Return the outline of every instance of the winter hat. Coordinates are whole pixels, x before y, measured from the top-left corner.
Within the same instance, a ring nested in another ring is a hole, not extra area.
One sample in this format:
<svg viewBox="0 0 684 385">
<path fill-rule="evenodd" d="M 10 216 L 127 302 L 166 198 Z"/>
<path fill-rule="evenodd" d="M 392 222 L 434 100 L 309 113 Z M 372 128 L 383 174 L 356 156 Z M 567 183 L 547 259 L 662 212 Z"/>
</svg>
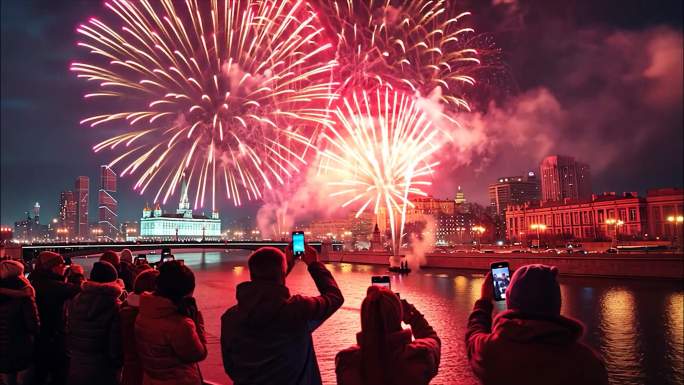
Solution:
<svg viewBox="0 0 684 385">
<path fill-rule="evenodd" d="M 159 274 L 156 280 L 156 287 L 155 292 L 159 295 L 168 298 L 175 302 L 192 293 L 195 287 L 195 278 L 192 271 L 180 261 L 170 261 L 162 264 L 158 269 Z"/>
<path fill-rule="evenodd" d="M 506 303 L 508 308 L 530 314 L 535 314 L 556 316 L 560 314 L 561 306 L 561 296 L 559 284 L 557 280 L 558 268 L 554 266 L 548 266 L 540 264 L 533 264 L 520 267 L 514 272 L 509 285 L 506 291 Z"/>
<path fill-rule="evenodd" d="M 14 278 L 20 276 L 24 273 L 24 267 L 22 263 L 14 260 L 3 260 L 0 264 L 0 279 Z"/>
<path fill-rule="evenodd" d="M 108 262 L 116 268 L 118 267 L 120 263 L 120 259 L 119 254 L 113 251 L 109 250 L 107 251 L 106 251 L 101 255 L 99 260 L 102 261 Z"/>
<path fill-rule="evenodd" d="M 65 264 L 64 258 L 60 254 L 53 252 L 47 251 L 43 251 L 39 253 L 37 261 L 35 267 L 38 270 L 48 271 L 52 269 L 52 268 L 61 264 Z"/>
<path fill-rule="evenodd" d="M 90 280 L 95 282 L 104 283 L 113 282 L 117 280 L 118 276 L 117 271 L 111 263 L 104 261 L 100 261 L 94 263 L 93 267 L 90 273 Z"/>
<path fill-rule="evenodd" d="M 363 301 L 361 307 L 361 322 L 362 334 L 370 337 L 379 334 L 384 335 L 401 330 L 401 323 L 403 316 L 402 305 L 398 297 L 390 290 L 386 288 L 377 286 L 370 286 L 367 291 L 367 296 Z"/>
<path fill-rule="evenodd" d="M 156 280 L 159 275 L 159 271 L 151 269 L 142 272 L 135 278 L 134 291 L 136 294 L 140 294 L 144 292 L 151 292 L 155 290 L 156 286 Z"/>
<path fill-rule="evenodd" d="M 131 250 L 127 249 L 123 249 L 120 253 L 120 260 L 123 261 L 131 263 L 133 262 L 133 256 Z"/>
</svg>

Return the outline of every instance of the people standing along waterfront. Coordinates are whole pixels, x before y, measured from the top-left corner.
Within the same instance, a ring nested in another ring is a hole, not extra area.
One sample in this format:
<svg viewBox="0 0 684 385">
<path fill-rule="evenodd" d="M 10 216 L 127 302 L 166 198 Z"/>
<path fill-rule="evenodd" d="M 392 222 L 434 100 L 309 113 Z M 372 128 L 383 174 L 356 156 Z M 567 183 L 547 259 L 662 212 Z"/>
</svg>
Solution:
<svg viewBox="0 0 684 385">
<path fill-rule="evenodd" d="M 52 385 L 65 385 L 68 368 L 68 360 L 65 349 L 64 338 L 64 316 L 63 311 L 64 303 L 79 293 L 82 288 L 78 285 L 66 282 L 64 274 L 66 267 L 64 258 L 59 254 L 43 250 L 38 256 L 34 270 L 30 275 L 29 279 L 36 292 L 36 301 L 41 323 L 40 331 L 36 339 L 36 362 L 34 379 L 36 384 L 45 384 L 49 378 Z"/>
<path fill-rule="evenodd" d="M 426 385 L 437 375 L 441 352 L 441 342 L 434 330 L 416 308 L 405 300 L 401 300 L 390 290 L 384 287 L 372 286 L 367 289 L 367 295 L 361 305 L 361 331 L 357 335 L 357 344 L 338 353 L 335 360 L 335 367 L 338 385 L 359 385 L 376 384 L 399 385 Z M 408 329 L 402 329 L 401 321 L 412 327 Z"/>
<path fill-rule="evenodd" d="M 541 265 L 526 265 L 516 270 L 506 291 L 507 310 L 500 313 L 492 320 L 494 286 L 491 274 L 487 274 L 481 290 L 481 297 L 476 302 L 468 321 L 468 329 L 465 337 L 468 357 L 473 371 L 484 385 L 515 384 L 526 385 L 608 385 L 607 372 L 600 358 L 592 349 L 580 342 L 584 328 L 579 322 L 561 315 L 561 291 L 557 280 L 558 268 Z"/>
<path fill-rule="evenodd" d="M 66 304 L 65 308 L 66 324 L 65 330 L 67 351 L 69 359 L 68 385 L 118 385 L 122 363 L 121 336 L 119 310 L 121 303 L 119 299 L 123 290 L 122 282 L 118 278 L 117 270 L 109 262 L 101 261 L 95 263 L 90 273 L 90 280 L 83 282 L 82 291 Z"/>
<path fill-rule="evenodd" d="M 277 248 L 265 247 L 254 252 L 249 258 L 250 281 L 241 283 L 237 287 L 237 305 L 228 309 L 221 318 L 221 344 L 224 369 L 236 385 L 248 384 L 313 385 L 322 383 L 311 334 L 326 320 L 341 307 L 344 299 L 332 275 L 319 260 L 316 250 L 307 245 L 302 258 L 321 295 L 314 297 L 298 295 L 291 296 L 285 278 L 296 262 L 289 248 L 284 253 Z"/>
<path fill-rule="evenodd" d="M 39 318 L 35 298 L 35 292 L 33 288 L 23 275 L 24 267 L 21 262 L 10 260 L 3 260 L 0 264 L 0 383 L 7 385 L 22 385 L 30 383 L 30 368 L 34 363 L 34 340 L 39 330 Z"/>
<path fill-rule="evenodd" d="M 143 293 L 152 292 L 156 289 L 156 279 L 160 272 L 148 266 L 148 270 L 143 271 L 138 274 L 135 280 L 134 287 L 134 292 L 128 295 L 120 310 L 121 324 L 122 349 L 124 357 L 121 385 L 141 385 L 143 380 L 143 369 L 136 349 L 135 340 L 135 321 L 139 312 L 140 298 Z"/>
<path fill-rule="evenodd" d="M 202 379 L 198 363 L 206 358 L 207 352 L 203 318 L 192 295 L 195 287 L 195 277 L 191 270 L 180 261 L 169 261 L 160 265 L 154 293 L 141 293 L 138 316 L 135 321 L 135 342 L 144 372 L 143 383 L 147 385 L 201 385 Z"/>
</svg>

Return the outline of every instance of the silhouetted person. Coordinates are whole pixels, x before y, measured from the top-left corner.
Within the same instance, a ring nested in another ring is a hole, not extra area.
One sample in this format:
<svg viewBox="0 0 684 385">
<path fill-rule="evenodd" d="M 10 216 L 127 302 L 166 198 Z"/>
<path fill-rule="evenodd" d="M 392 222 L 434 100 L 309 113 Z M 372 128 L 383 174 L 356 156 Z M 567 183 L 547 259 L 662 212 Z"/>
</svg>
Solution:
<svg viewBox="0 0 684 385">
<path fill-rule="evenodd" d="M 367 295 L 361 305 L 361 331 L 357 335 L 357 344 L 338 353 L 335 360 L 337 383 L 341 385 L 371 385 L 375 384 L 394 385 L 419 385 L 428 384 L 438 371 L 441 349 L 440 339 L 421 313 L 415 307 L 404 300 L 400 300 L 392 291 L 384 287 L 372 286 L 367 289 Z M 403 330 L 401 321 L 412 327 Z"/>
<path fill-rule="evenodd" d="M 278 249 L 267 246 L 256 251 L 249 258 L 250 281 L 239 284 L 237 288 L 237 305 L 228 309 L 221 318 L 221 341 L 224 369 L 236 385 L 251 384 L 272 384 L 289 385 L 322 384 L 312 338 L 312 333 L 343 304 L 343 297 L 332 275 L 319 260 L 316 250 L 307 245 L 302 258 L 321 295 L 316 297 L 296 295 L 292 296 L 285 284 L 285 278 L 295 261 L 288 247 L 287 256 Z"/>
<path fill-rule="evenodd" d="M 30 368 L 34 361 L 34 340 L 39 331 L 39 321 L 38 312 L 35 300 L 35 291 L 23 274 L 24 270 L 23 264 L 17 261 L 9 260 L 3 260 L 0 264 L 0 383 L 8 385 L 22 385 L 30 382 Z"/>
<path fill-rule="evenodd" d="M 125 290 L 128 291 L 133 291 L 134 271 L 133 267 L 131 262 L 122 261 L 118 253 L 111 251 L 105 251 L 100 257 L 99 261 L 104 261 L 108 262 L 114 266 L 117 271 L 118 277 L 123 281 Z"/>
<path fill-rule="evenodd" d="M 206 358 L 207 352 L 203 318 L 192 295 L 195 287 L 195 277 L 191 270 L 180 261 L 170 261 L 160 265 L 154 293 L 143 293 L 140 298 L 139 311 L 135 321 L 135 341 L 138 355 L 144 371 L 142 384 L 151 385 L 201 385 L 202 379 L 198 363 Z"/>
<path fill-rule="evenodd" d="M 65 275 L 67 282 L 80 286 L 86 280 L 84 271 L 83 267 L 77 264 L 72 264 L 67 267 Z"/>
<path fill-rule="evenodd" d="M 110 263 L 103 261 L 95 263 L 90 273 L 90 280 L 83 282 L 82 291 L 66 304 L 66 345 L 69 358 L 69 364 L 68 385 L 118 385 L 122 363 L 121 334 L 119 311 L 121 303 L 119 299 L 123 289 L 116 270 Z"/>
<path fill-rule="evenodd" d="M 141 385 L 143 380 L 143 369 L 136 350 L 134 329 L 135 327 L 135 321 L 139 312 L 140 298 L 143 293 L 148 292 L 153 292 L 156 288 L 156 279 L 160 272 L 148 266 L 148 270 L 143 271 L 137 275 L 134 285 L 134 292 L 128 295 L 120 310 L 122 338 L 122 348 L 124 356 L 124 364 L 122 372 L 122 385 Z"/>
<path fill-rule="evenodd" d="M 557 278 L 558 268 L 538 264 L 524 266 L 515 271 L 506 292 L 506 303 L 508 310 L 499 313 L 492 322 L 493 298 L 492 276 L 488 274 L 482 287 L 481 298 L 477 301 L 469 318 L 466 336 L 467 352 L 472 369 L 484 384 L 529 385 L 604 385 L 608 383 L 606 370 L 601 360 L 593 350 L 580 342 L 584 328 L 579 322 L 561 315 L 561 294 Z"/>
<path fill-rule="evenodd" d="M 52 385 L 60 385 L 65 383 L 68 369 L 68 360 L 66 354 L 64 340 L 64 303 L 79 293 L 82 288 L 78 285 L 66 282 L 64 276 L 66 265 L 63 257 L 55 252 L 43 251 L 39 255 L 36 261 L 35 267 L 29 279 L 36 292 L 36 301 L 41 323 L 40 331 L 36 339 L 36 355 L 35 384 L 44 384 L 49 378 Z"/>
</svg>

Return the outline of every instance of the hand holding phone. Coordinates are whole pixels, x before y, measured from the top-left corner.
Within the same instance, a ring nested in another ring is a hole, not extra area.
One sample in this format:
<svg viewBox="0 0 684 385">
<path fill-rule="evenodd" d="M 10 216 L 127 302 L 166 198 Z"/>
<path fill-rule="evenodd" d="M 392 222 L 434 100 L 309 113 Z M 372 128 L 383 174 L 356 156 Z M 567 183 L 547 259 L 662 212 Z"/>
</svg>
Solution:
<svg viewBox="0 0 684 385">
<path fill-rule="evenodd" d="M 495 301 L 500 301 L 505 300 L 506 296 L 506 290 L 510 282 L 510 271 L 508 262 L 496 262 L 491 264 L 490 272 L 494 298 Z"/>
<path fill-rule="evenodd" d="M 371 278 L 371 282 L 372 286 L 377 286 L 384 287 L 390 290 L 391 290 L 391 284 L 390 277 L 387 275 L 384 275 L 380 276 L 372 276 Z"/>
<path fill-rule="evenodd" d="M 304 231 L 293 231 L 292 234 L 292 249 L 293 255 L 297 258 L 301 258 L 305 253 L 305 248 Z"/>
</svg>

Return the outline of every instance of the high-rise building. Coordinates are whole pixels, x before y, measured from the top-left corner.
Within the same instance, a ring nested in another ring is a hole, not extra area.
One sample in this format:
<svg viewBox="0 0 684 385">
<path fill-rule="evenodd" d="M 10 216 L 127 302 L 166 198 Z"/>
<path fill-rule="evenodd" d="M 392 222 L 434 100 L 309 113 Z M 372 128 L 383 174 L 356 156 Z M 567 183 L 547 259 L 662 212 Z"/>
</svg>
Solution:
<svg viewBox="0 0 684 385">
<path fill-rule="evenodd" d="M 100 235 L 103 239 L 112 241 L 119 237 L 118 220 L 118 203 L 114 196 L 116 192 L 116 181 L 117 175 L 107 165 L 102 165 L 100 169 L 100 187 L 98 191 L 98 226 L 101 233 Z"/>
<path fill-rule="evenodd" d="M 524 176 L 515 176 L 499 178 L 496 183 L 490 184 L 488 190 L 489 194 L 490 206 L 496 213 L 500 215 L 504 213 L 508 205 L 515 205 L 522 204 L 526 202 L 538 201 L 540 198 L 540 188 L 539 181 L 535 173 L 531 171 Z"/>
<path fill-rule="evenodd" d="M 78 238 L 85 239 L 89 238 L 89 225 L 88 218 L 89 196 L 89 178 L 86 176 L 79 176 L 75 182 L 75 187 L 74 196 L 76 200 L 76 229 L 74 236 Z"/>
<path fill-rule="evenodd" d="M 587 199 L 591 198 L 592 192 L 590 169 L 588 165 L 577 161 L 572 157 L 557 155 L 552 155 L 543 159 L 540 165 L 542 201 L 555 201 L 560 202 L 566 199 L 574 200 Z"/>
<path fill-rule="evenodd" d="M 60 229 L 58 233 L 64 238 L 73 237 L 77 235 L 77 203 L 73 191 L 64 191 L 60 193 L 59 213 Z"/>
<path fill-rule="evenodd" d="M 466 203 L 466 200 L 464 192 L 461 190 L 461 186 L 459 184 L 457 191 L 455 201 L 456 205 L 460 205 Z"/>
<path fill-rule="evenodd" d="M 34 222 L 37 224 L 41 223 L 40 222 L 39 217 L 40 219 L 40 206 L 39 202 L 35 202 L 33 209 L 34 215 Z"/>
</svg>

